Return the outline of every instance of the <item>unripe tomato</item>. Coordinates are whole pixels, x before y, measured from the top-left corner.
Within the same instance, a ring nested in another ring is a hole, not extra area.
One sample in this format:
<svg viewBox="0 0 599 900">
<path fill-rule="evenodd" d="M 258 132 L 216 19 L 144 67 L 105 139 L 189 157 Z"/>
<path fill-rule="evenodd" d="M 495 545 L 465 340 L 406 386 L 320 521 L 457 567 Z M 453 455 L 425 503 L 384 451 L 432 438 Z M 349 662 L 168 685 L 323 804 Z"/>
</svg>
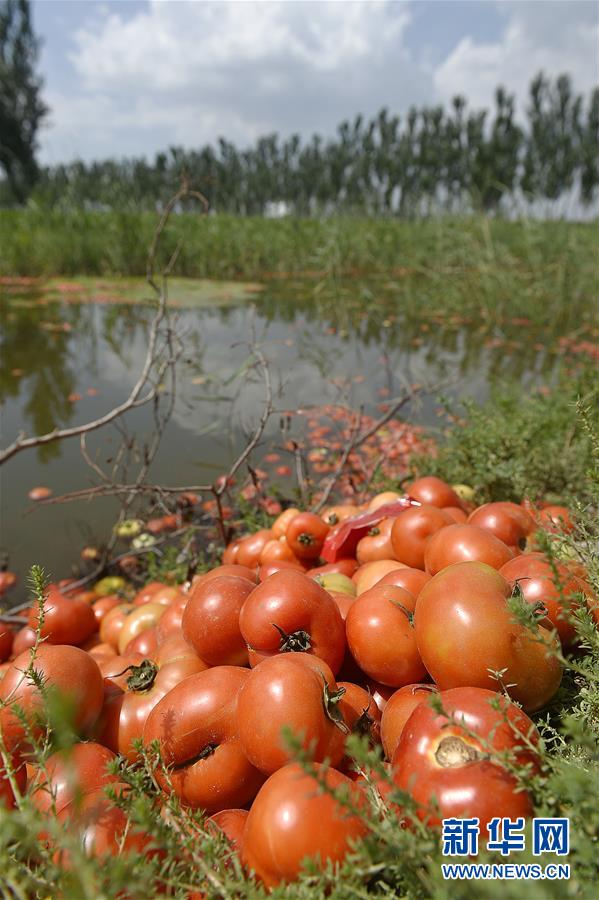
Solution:
<svg viewBox="0 0 599 900">
<path fill-rule="evenodd" d="M 491 532 L 473 525 L 451 525 L 436 532 L 427 543 L 425 551 L 425 568 L 429 574 L 434 575 L 452 564 L 470 561 L 481 562 L 497 569 L 513 558 L 514 554 L 504 543 L 494 536 Z"/>
<path fill-rule="evenodd" d="M 354 575 L 358 568 L 358 564 L 356 560 L 351 557 L 346 559 L 340 559 L 336 562 L 314 567 L 309 570 L 309 576 L 315 578 L 319 575 L 331 574 L 335 573 L 345 575 L 350 578 Z"/>
<path fill-rule="evenodd" d="M 465 686 L 493 689 L 503 684 L 510 695 L 529 711 L 537 710 L 546 704 L 556 692 L 561 680 L 562 668 L 556 654 L 560 643 L 554 634 L 539 626 L 535 631 L 518 622 L 507 601 L 511 594 L 510 584 L 497 571 L 484 563 L 466 562 L 451 565 L 434 576 L 422 590 L 417 600 L 415 615 L 416 638 L 422 660 L 431 676 L 441 690 Z M 501 673 L 499 683 L 492 673 Z"/>
<path fill-rule="evenodd" d="M 183 612 L 182 621 L 182 629 L 184 637 L 200 657 L 210 665 L 247 665 L 248 661 L 247 647 L 239 627 L 239 615 L 244 602 L 256 586 L 247 579 L 227 575 L 207 581 L 196 587 Z"/>
<path fill-rule="evenodd" d="M 426 675 L 426 670 L 419 654 L 411 615 L 417 600 L 406 590 L 390 585 L 375 587 L 359 596 L 348 611 L 346 622 L 347 642 L 352 655 L 359 667 L 370 677 L 386 685 L 398 687 L 422 680 Z"/>
<path fill-rule="evenodd" d="M 125 649 L 135 638 L 148 629 L 154 628 L 165 611 L 165 605 L 155 602 L 150 602 L 134 608 L 128 616 L 119 632 L 118 639 L 117 649 L 119 653 L 123 653 Z"/>
<path fill-rule="evenodd" d="M 296 879 L 305 859 L 315 859 L 321 867 L 328 863 L 341 863 L 349 851 L 351 843 L 364 836 L 367 829 L 361 818 L 352 813 L 330 794 L 322 791 L 315 777 L 304 772 L 299 765 L 294 763 L 277 770 L 263 785 L 250 809 L 243 837 L 242 860 L 247 869 L 252 869 L 268 889 Z M 331 791 L 342 785 L 346 786 L 354 803 L 359 806 L 363 802 L 359 791 L 346 776 L 331 768 L 325 770 L 316 765 L 316 773 L 323 778 Z"/>
<path fill-rule="evenodd" d="M 295 516 L 288 525 L 286 533 L 287 544 L 299 560 L 318 558 L 326 537 L 330 530 L 329 526 L 317 515 L 305 511 Z"/>
<path fill-rule="evenodd" d="M 310 576 L 328 592 L 331 593 L 335 592 L 339 593 L 343 593 L 351 597 L 356 597 L 357 593 L 355 583 L 347 576 L 340 573 L 325 573 L 317 576 Z"/>
<path fill-rule="evenodd" d="M 321 762 L 327 757 L 334 766 L 342 759 L 347 729 L 339 709 L 341 697 L 332 672 L 322 660 L 304 653 L 289 653 L 266 659 L 253 670 L 240 690 L 237 708 L 238 730 L 243 752 L 256 768 L 268 775 L 290 762 L 295 753 L 286 746 L 282 732 L 286 727 L 299 739 L 304 750 L 310 748 L 315 762 Z"/>
<path fill-rule="evenodd" d="M 395 558 L 410 568 L 424 569 L 424 555 L 427 544 L 431 537 L 442 528 L 452 524 L 453 520 L 445 511 L 429 504 L 405 509 L 396 519 L 391 532 L 391 541 Z"/>
</svg>

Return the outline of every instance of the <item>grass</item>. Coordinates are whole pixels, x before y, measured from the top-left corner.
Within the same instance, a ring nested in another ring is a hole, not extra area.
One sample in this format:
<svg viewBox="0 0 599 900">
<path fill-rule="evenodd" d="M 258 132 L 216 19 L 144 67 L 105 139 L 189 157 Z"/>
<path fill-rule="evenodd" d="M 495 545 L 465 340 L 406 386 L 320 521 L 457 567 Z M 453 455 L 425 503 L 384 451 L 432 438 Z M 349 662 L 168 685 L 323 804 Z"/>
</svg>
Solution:
<svg viewBox="0 0 599 900">
<path fill-rule="evenodd" d="M 312 277 L 322 304 L 367 309 L 373 299 L 385 298 L 387 306 L 418 316 L 453 313 L 494 320 L 511 315 L 570 329 L 595 322 L 599 270 L 595 253 L 599 237 L 599 223 L 583 223 L 490 220 L 482 217 L 432 219 L 411 222 L 391 219 L 346 218 L 273 220 L 218 215 L 203 217 L 187 213 L 173 217 L 160 243 L 161 260 L 166 261 L 180 242 L 181 248 L 175 271 L 179 277 L 262 280 L 273 277 Z M 144 276 L 147 251 L 158 217 L 150 213 L 128 212 L 53 211 L 36 208 L 0 211 L 0 276 Z"/>
</svg>

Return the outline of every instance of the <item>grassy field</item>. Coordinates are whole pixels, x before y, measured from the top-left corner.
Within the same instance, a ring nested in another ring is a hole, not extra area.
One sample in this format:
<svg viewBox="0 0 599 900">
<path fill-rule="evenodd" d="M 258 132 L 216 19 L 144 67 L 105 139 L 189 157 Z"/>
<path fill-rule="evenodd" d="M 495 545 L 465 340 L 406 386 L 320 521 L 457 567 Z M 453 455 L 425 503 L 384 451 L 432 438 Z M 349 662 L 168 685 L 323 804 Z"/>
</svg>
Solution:
<svg viewBox="0 0 599 900">
<path fill-rule="evenodd" d="M 595 251 L 599 240 L 599 224 L 492 220 L 480 217 L 412 221 L 349 218 L 272 220 L 184 214 L 172 218 L 161 242 L 161 258 L 166 260 L 178 244 L 182 244 L 175 272 L 177 276 L 219 279 L 257 279 L 306 276 L 342 299 L 354 294 L 362 278 L 384 277 L 380 289 L 392 288 L 403 309 L 426 315 L 437 310 L 494 318 L 506 315 L 527 317 L 535 321 L 570 328 L 593 322 L 599 282 Z M 145 275 L 146 253 L 158 218 L 152 214 L 132 212 L 51 211 L 34 208 L 0 212 L 0 276 Z"/>
</svg>

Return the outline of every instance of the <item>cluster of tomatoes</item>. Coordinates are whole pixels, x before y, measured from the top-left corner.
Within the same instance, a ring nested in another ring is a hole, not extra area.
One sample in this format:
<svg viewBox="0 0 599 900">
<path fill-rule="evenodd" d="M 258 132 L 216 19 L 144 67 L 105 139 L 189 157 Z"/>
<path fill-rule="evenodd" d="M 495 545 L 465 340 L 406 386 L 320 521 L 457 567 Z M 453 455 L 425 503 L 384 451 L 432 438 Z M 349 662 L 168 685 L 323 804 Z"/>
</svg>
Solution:
<svg viewBox="0 0 599 900">
<path fill-rule="evenodd" d="M 78 833 L 89 854 L 150 852 L 149 835 L 127 828 L 126 814 L 104 792 L 109 783 L 117 793 L 131 789 L 106 767 L 117 755 L 135 763 L 146 748 L 159 748 L 162 762 L 154 776 L 164 795 L 175 793 L 183 806 L 206 811 L 208 828 L 221 828 L 245 867 L 268 887 L 296 878 L 306 857 L 338 862 L 368 830 L 368 817 L 359 813 L 371 791 L 400 824 L 408 813 L 390 800 L 393 784 L 411 799 L 413 813 L 434 828 L 446 817 L 479 817 L 482 830 L 493 816 L 530 817 L 534 807 L 525 781 L 539 766 L 537 730 L 529 715 L 547 704 L 560 686 L 562 652 L 575 647 L 574 609 L 585 602 L 598 622 L 597 607 L 580 564 L 550 560 L 534 546 L 538 529 L 569 530 L 572 526 L 567 509 L 498 502 L 474 508 L 465 489 L 428 476 L 410 484 L 407 497 L 388 493 L 376 496 L 365 508 L 337 505 L 318 514 L 287 509 L 266 529 L 232 542 L 220 565 L 180 587 L 151 582 L 128 601 L 109 591 L 123 580 L 105 579 L 93 591 L 69 592 L 69 582 L 50 586 L 20 632 L 0 635 L 0 735 L 12 764 L 12 778 L 0 767 L 0 796 L 10 806 L 28 782 L 35 805 Z M 31 742 L 42 733 L 48 691 L 67 696 L 79 742 L 50 756 L 42 770 L 30 762 Z M 348 753 L 347 740 L 356 731 L 381 748 L 390 778 L 360 770 Z M 300 744 L 314 761 L 311 773 L 293 760 Z M 344 784 L 352 813 L 333 791 L 322 791 L 323 781 L 333 790 Z M 531 614 L 516 615 L 514 598 Z"/>
</svg>

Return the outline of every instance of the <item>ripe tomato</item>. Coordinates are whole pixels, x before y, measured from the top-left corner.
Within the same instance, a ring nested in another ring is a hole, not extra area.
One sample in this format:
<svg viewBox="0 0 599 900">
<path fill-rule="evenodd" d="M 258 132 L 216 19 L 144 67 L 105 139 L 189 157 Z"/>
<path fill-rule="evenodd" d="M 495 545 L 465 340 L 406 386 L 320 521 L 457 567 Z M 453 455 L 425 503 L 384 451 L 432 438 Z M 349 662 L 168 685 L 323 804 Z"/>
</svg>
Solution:
<svg viewBox="0 0 599 900">
<path fill-rule="evenodd" d="M 50 643 L 55 644 L 79 644 L 84 642 L 97 628 L 96 618 L 90 604 L 69 598 L 55 588 L 50 587 L 44 595 L 43 614 L 43 622 L 40 628 L 40 636 Z M 28 617 L 28 624 L 33 630 L 37 631 L 40 624 L 40 609 L 36 606 L 30 610 Z"/>
<path fill-rule="evenodd" d="M 273 535 L 271 529 L 261 529 L 242 539 L 237 550 L 236 561 L 237 564 L 253 569 L 259 565 L 261 555 L 266 543 L 272 539 Z"/>
<path fill-rule="evenodd" d="M 182 629 L 184 637 L 200 657 L 210 665 L 248 665 L 247 647 L 239 626 L 239 615 L 244 602 L 256 586 L 247 579 L 226 575 L 219 578 L 212 579 L 196 587 L 185 608 L 182 619 Z"/>
<path fill-rule="evenodd" d="M 294 517 L 300 513 L 299 509 L 294 507 L 290 507 L 283 511 L 275 520 L 272 526 L 272 534 L 274 539 L 279 539 L 285 536 L 288 526 Z"/>
<path fill-rule="evenodd" d="M 13 642 L 12 653 L 15 658 L 35 645 L 37 639 L 36 632 L 28 626 L 24 626 L 18 630 L 14 636 Z"/>
<path fill-rule="evenodd" d="M 140 855 L 147 855 L 150 836 L 136 829 L 130 822 L 124 811 L 114 804 L 102 789 L 86 793 L 83 797 L 74 815 L 70 807 L 64 807 L 57 817 L 59 822 L 68 823 L 69 830 L 76 828 L 82 846 L 86 855 L 93 857 L 117 856 L 122 854 L 133 853 Z M 74 864 L 67 850 L 56 855 L 56 861 L 66 870 L 71 869 Z M 114 782 L 110 787 L 118 793 L 126 793 L 131 789 L 127 783 Z"/>
<path fill-rule="evenodd" d="M 453 564 L 469 561 L 482 562 L 498 570 L 515 555 L 504 543 L 494 536 L 491 532 L 473 525 L 465 525 L 451 525 L 435 533 L 427 543 L 425 554 L 425 569 L 432 575 Z"/>
<path fill-rule="evenodd" d="M 89 742 L 76 744 L 53 754 L 46 760 L 44 769 L 38 769 L 32 782 L 32 803 L 42 813 L 55 815 L 71 804 L 76 806 L 85 794 L 99 790 L 106 785 L 119 782 L 119 777 L 107 771 L 107 764 L 116 759 L 116 755 L 109 749 L 97 743 Z"/>
<path fill-rule="evenodd" d="M 395 558 L 410 568 L 424 569 L 424 559 L 425 549 L 430 537 L 442 528 L 452 524 L 452 517 L 442 510 L 429 504 L 418 507 L 408 508 L 396 518 L 391 534 L 391 541 Z"/>
<path fill-rule="evenodd" d="M 306 858 L 318 859 L 320 865 L 340 863 L 349 851 L 351 842 L 366 835 L 366 826 L 358 816 L 351 813 L 330 794 L 322 792 L 315 777 L 304 773 L 299 764 L 290 764 L 271 775 L 260 790 L 250 809 L 243 836 L 242 861 L 269 888 L 296 879 Z M 316 765 L 316 772 L 332 791 L 345 784 L 354 804 L 362 801 L 359 791 L 348 778 L 334 769 L 325 770 Z"/>
<path fill-rule="evenodd" d="M 332 672 L 322 660 L 304 653 L 291 653 L 267 658 L 253 670 L 240 690 L 237 708 L 238 730 L 243 752 L 255 767 L 266 774 L 270 774 L 290 762 L 294 754 L 286 745 L 282 732 L 286 726 L 301 742 L 303 749 L 312 748 L 314 761 L 321 762 L 327 757 L 334 766 L 342 759 L 347 728 L 339 711 L 340 696 Z"/>
<path fill-rule="evenodd" d="M 5 762 L 0 756 L 0 808 L 13 809 L 16 805 L 16 799 L 11 780 L 5 766 Z M 10 761 L 10 766 L 9 770 L 14 779 L 19 793 L 24 793 L 26 787 L 27 777 L 27 772 L 26 767 L 17 751 L 8 752 L 8 758 Z"/>
<path fill-rule="evenodd" d="M 391 585 L 377 586 L 359 596 L 348 611 L 346 622 L 347 642 L 352 655 L 361 670 L 370 677 L 386 685 L 398 687 L 422 680 L 427 674 L 419 654 L 411 615 L 417 600 L 406 590 Z"/>
<path fill-rule="evenodd" d="M 388 584 L 403 588 L 408 591 L 417 598 L 424 585 L 431 579 L 430 575 L 422 570 L 408 567 L 404 567 L 400 569 L 393 570 L 382 577 L 375 585 L 379 586 Z"/>
<path fill-rule="evenodd" d="M 461 507 L 462 503 L 461 499 L 451 486 L 442 480 L 434 476 L 426 476 L 417 479 L 406 486 L 406 490 L 410 498 L 414 499 L 424 504 L 440 508 L 447 507 Z"/>
<path fill-rule="evenodd" d="M 545 555 L 540 553 L 526 553 L 506 563 L 499 571 L 508 582 L 513 590 L 517 584 L 523 597 L 531 606 L 540 603 L 546 609 L 546 616 L 539 621 L 545 628 L 556 628 L 563 646 L 567 648 L 572 646 L 576 639 L 576 631 L 572 614 L 578 604 L 573 600 L 569 604 L 569 599 L 582 590 L 582 585 L 579 579 L 569 571 L 565 564 L 555 562 L 555 568 L 560 583 L 556 583 L 553 568 Z"/>
<path fill-rule="evenodd" d="M 284 561 L 294 563 L 301 567 L 301 563 L 289 546 L 285 538 L 284 537 L 277 539 L 272 539 L 267 541 L 264 546 L 260 556 L 259 563 L 262 566 L 271 563 Z"/>
<path fill-rule="evenodd" d="M 110 610 L 104 615 L 100 623 L 100 638 L 102 642 L 110 644 L 118 653 L 119 637 L 120 633 L 123 628 L 128 617 L 139 608 L 130 603 L 121 603 Z"/>
<path fill-rule="evenodd" d="M 156 663 L 148 659 L 123 663 L 123 657 L 116 657 L 101 666 L 109 690 L 102 714 L 101 729 L 98 733 L 98 740 L 107 747 L 133 761 L 139 757 L 138 751 L 133 747 L 133 741 L 141 738 L 145 724 L 151 712 L 163 697 L 183 680 L 206 669 L 206 665 L 195 653 L 189 646 L 176 654 L 162 655 L 158 651 Z M 123 669 L 129 669 L 124 676 Z M 121 675 L 120 682 L 116 675 Z"/>
<path fill-rule="evenodd" d="M 418 683 L 406 685 L 395 691 L 387 701 L 382 712 L 381 725 L 381 737 L 386 759 L 391 760 L 400 738 L 405 725 L 415 708 L 421 703 L 429 698 L 431 692 L 436 692 L 436 686 L 429 684 Z"/>
<path fill-rule="evenodd" d="M 122 654 L 126 647 L 137 637 L 148 629 L 154 628 L 164 613 L 166 608 L 164 604 L 152 601 L 144 604 L 133 609 L 126 618 L 118 636 L 117 651 Z"/>
<path fill-rule="evenodd" d="M 189 595 L 192 596 L 196 588 L 210 579 L 220 577 L 224 575 L 231 575 L 246 578 L 256 584 L 257 580 L 255 567 L 250 567 L 243 565 L 235 564 L 218 566 L 193 578 Z"/>
<path fill-rule="evenodd" d="M 9 658 L 12 652 L 14 637 L 15 639 L 15 633 L 6 625 L 0 622 L 0 664 Z"/>
<path fill-rule="evenodd" d="M 369 590 L 384 577 L 388 573 L 405 567 L 404 564 L 393 559 L 377 560 L 366 564 L 357 569 L 353 576 L 356 587 L 357 596 Z"/>
<path fill-rule="evenodd" d="M 103 678 L 96 662 L 86 651 L 73 646 L 42 643 L 36 648 L 34 668 L 44 680 L 44 691 L 63 699 L 68 706 L 73 726 L 79 734 L 84 734 L 91 728 L 99 716 L 103 702 Z M 31 658 L 31 651 L 25 651 L 15 658 L 0 683 L 0 700 L 18 705 L 23 712 L 33 735 L 38 736 L 43 733 L 43 714 L 46 706 L 43 694 L 28 674 Z M 0 708 L 0 729 L 9 750 L 20 744 L 27 745 L 26 730 L 22 721 L 10 705 Z"/>
<path fill-rule="evenodd" d="M 269 577 L 250 594 L 242 607 L 239 619 L 240 630 L 250 650 L 249 656 L 251 665 L 256 665 L 261 659 L 284 652 L 296 650 L 311 653 L 325 660 L 335 675 L 341 666 L 345 650 L 345 628 L 340 612 L 329 594 L 308 576 L 293 570 L 282 570 Z"/>
<path fill-rule="evenodd" d="M 359 507 L 355 505 L 346 504 L 344 505 L 329 506 L 320 513 L 322 519 L 328 526 L 333 527 L 346 520 L 347 519 L 359 514 Z"/>
<path fill-rule="evenodd" d="M 190 595 L 181 593 L 180 597 L 167 607 L 163 614 L 158 621 L 156 627 L 156 633 L 158 644 L 162 643 L 174 634 L 181 634 L 182 620 L 183 614 L 189 599 Z"/>
<path fill-rule="evenodd" d="M 351 732 L 367 736 L 371 745 L 380 744 L 381 738 L 380 726 L 381 722 L 381 713 L 371 693 L 366 689 L 351 682 L 339 681 L 336 686 L 344 692 L 339 702 L 339 707 L 344 720 Z"/>
<path fill-rule="evenodd" d="M 310 569 L 309 573 L 310 577 L 314 578 L 318 575 L 331 574 L 336 573 L 345 575 L 351 578 L 359 567 L 356 559 L 350 558 L 348 559 L 340 559 L 336 562 L 316 567 Z"/>
<path fill-rule="evenodd" d="M 573 531 L 574 525 L 572 521 L 570 512 L 567 507 L 558 505 L 549 505 L 538 511 L 537 520 L 541 528 L 552 533 L 569 533 Z"/>
<path fill-rule="evenodd" d="M 305 511 L 295 516 L 288 525 L 286 535 L 288 545 L 295 555 L 301 560 L 318 558 L 326 537 L 330 530 L 329 526 L 317 515 Z"/>
<path fill-rule="evenodd" d="M 142 631 L 130 641 L 123 650 L 123 654 L 135 652 L 139 653 L 142 657 L 153 660 L 155 659 L 159 644 L 157 634 L 157 627 L 153 626 Z"/>
<path fill-rule="evenodd" d="M 134 605 L 139 605 L 150 601 L 155 593 L 162 588 L 166 587 L 163 582 L 153 581 L 147 584 L 137 592 L 133 600 Z"/>
<path fill-rule="evenodd" d="M 222 561 L 224 565 L 237 564 L 237 556 L 242 538 L 238 538 L 229 543 L 223 552 Z"/>
<path fill-rule="evenodd" d="M 516 546 L 523 549 L 527 537 L 534 529 L 534 521 L 529 513 L 517 504 L 509 502 L 496 502 L 483 505 L 472 512 L 468 519 L 468 524 L 480 527 L 490 532 L 505 544 L 511 547 Z"/>
<path fill-rule="evenodd" d="M 141 606 L 149 603 L 156 604 L 161 604 L 165 606 L 169 606 L 177 601 L 181 597 L 182 593 L 178 587 L 167 585 L 161 585 L 154 590 L 149 595 L 142 590 L 133 600 L 134 605 Z"/>
<path fill-rule="evenodd" d="M 454 523 L 455 524 L 465 524 L 468 520 L 468 516 L 466 512 L 460 507 L 450 507 L 444 507 L 443 510 L 446 514 L 450 516 Z"/>
<path fill-rule="evenodd" d="M 535 768 L 539 759 L 531 746 L 538 744 L 539 736 L 533 723 L 521 710 L 502 695 L 478 688 L 459 688 L 441 692 L 442 714 L 435 712 L 430 699 L 418 705 L 406 723 L 393 757 L 393 779 L 398 788 L 409 793 L 416 802 L 418 816 L 433 827 L 438 826 L 443 818 L 478 817 L 483 834 L 487 831 L 487 823 L 496 816 L 514 818 L 531 816 L 533 810 L 531 796 L 525 791 L 518 790 L 517 780 L 504 766 L 506 761 Z"/>
<path fill-rule="evenodd" d="M 452 565 L 438 573 L 422 590 L 417 601 L 415 613 L 415 628 L 418 648 L 428 672 L 441 690 L 464 686 L 491 688 L 500 686 L 491 673 L 502 672 L 501 681 L 511 696 L 527 710 L 537 710 L 546 704 L 556 692 L 561 680 L 562 668 L 555 654 L 559 643 L 552 633 L 540 627 L 537 634 L 518 622 L 507 603 L 511 593 L 510 585 L 497 571 L 484 563 L 465 562 Z"/>
<path fill-rule="evenodd" d="M 248 811 L 243 809 L 225 809 L 216 813 L 207 820 L 206 825 L 209 830 L 217 830 L 223 833 L 231 845 L 231 849 L 239 854 L 241 850 L 243 838 L 243 833 L 248 815 Z"/>
<path fill-rule="evenodd" d="M 268 563 L 260 566 L 258 577 L 259 582 L 265 581 L 269 576 L 286 569 L 293 569 L 304 573 L 306 569 L 299 561 L 295 562 L 285 560 Z"/>
<path fill-rule="evenodd" d="M 374 511 L 388 503 L 394 502 L 399 499 L 401 495 L 394 491 L 385 491 L 374 496 L 367 506 L 367 511 Z"/>
<path fill-rule="evenodd" d="M 389 559 L 393 557 L 393 548 L 391 542 L 391 533 L 395 520 L 392 518 L 387 518 L 371 528 L 367 535 L 359 541 L 356 550 L 356 559 L 360 565 L 377 560 L 385 559 Z"/>
<path fill-rule="evenodd" d="M 92 608 L 98 627 L 106 614 L 112 609 L 121 604 L 121 598 L 117 595 L 110 595 L 98 599 L 92 604 Z"/>
<path fill-rule="evenodd" d="M 356 598 L 356 597 L 349 594 L 332 590 L 329 590 L 328 592 L 337 606 L 341 614 L 343 621 L 345 622 L 348 613 Z"/>
<path fill-rule="evenodd" d="M 263 776 L 248 760 L 242 750 L 237 723 L 237 708 L 239 691 L 250 676 L 250 671 L 239 667 L 218 666 L 188 677 L 175 686 L 155 707 L 149 715 L 143 734 L 144 744 L 159 741 L 162 758 L 167 766 L 174 766 L 167 775 L 158 770 L 156 776 L 164 791 L 172 789 L 184 804 L 195 808 L 199 807 L 211 814 L 227 808 L 242 806 L 253 799 L 263 780 Z"/>
</svg>

